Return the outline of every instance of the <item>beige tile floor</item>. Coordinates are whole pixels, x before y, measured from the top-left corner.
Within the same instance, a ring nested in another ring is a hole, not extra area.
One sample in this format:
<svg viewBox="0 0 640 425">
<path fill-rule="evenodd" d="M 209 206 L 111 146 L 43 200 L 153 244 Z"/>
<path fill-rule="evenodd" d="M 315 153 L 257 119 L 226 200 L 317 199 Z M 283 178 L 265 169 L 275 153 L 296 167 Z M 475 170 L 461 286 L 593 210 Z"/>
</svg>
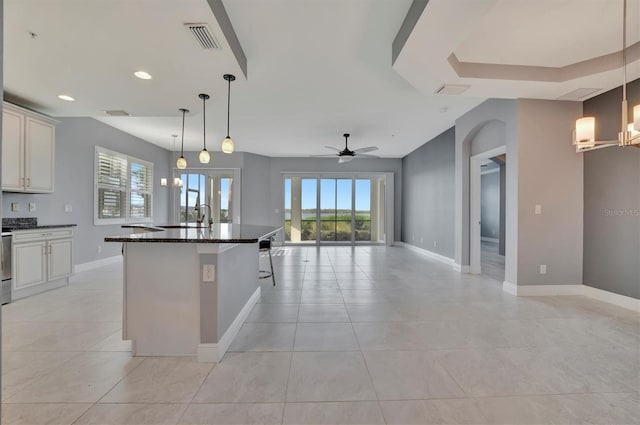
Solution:
<svg viewBox="0 0 640 425">
<path fill-rule="evenodd" d="M 75 275 L 70 286 L 3 306 L 2 410 L 3 424 L 450 424 L 640 424 L 640 317 L 634 313 L 581 297 L 516 298 L 502 292 L 500 282 L 486 277 L 457 274 L 448 267 L 402 248 L 369 247 L 285 248 L 273 253 L 279 286 L 272 287 L 269 280 L 262 281 L 263 295 L 220 365 L 200 364 L 190 358 L 131 358 L 129 343 L 121 340 L 121 268 L 119 264 Z"/>
</svg>

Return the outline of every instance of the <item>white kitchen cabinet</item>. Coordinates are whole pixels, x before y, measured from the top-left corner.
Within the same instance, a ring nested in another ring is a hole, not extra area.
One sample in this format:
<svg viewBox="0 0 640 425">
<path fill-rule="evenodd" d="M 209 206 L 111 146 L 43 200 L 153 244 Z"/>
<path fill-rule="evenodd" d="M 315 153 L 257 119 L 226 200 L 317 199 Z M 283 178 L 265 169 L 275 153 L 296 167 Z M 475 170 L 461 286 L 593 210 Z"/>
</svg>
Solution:
<svg viewBox="0 0 640 425">
<path fill-rule="evenodd" d="M 24 115 L 7 109 L 3 109 L 2 134 L 2 190 L 23 191 L 24 187 L 24 143 L 25 119 Z"/>
<path fill-rule="evenodd" d="M 46 242 L 34 242 L 19 244 L 15 244 L 13 250 L 13 256 L 15 263 L 14 290 L 19 290 L 30 286 L 42 284 L 47 281 L 47 267 L 45 251 L 46 249 Z"/>
<path fill-rule="evenodd" d="M 17 299 L 60 286 L 68 282 L 68 277 L 74 274 L 73 251 L 73 229 L 68 228 L 40 229 L 17 231 L 13 231 L 13 265 L 14 276 L 13 285 L 13 298 Z"/>
<path fill-rule="evenodd" d="M 16 192 L 39 193 L 50 193 L 54 191 L 55 132 L 56 121 L 48 117 L 20 107 L 4 102 L 3 107 L 2 177 L 2 190 Z"/>
<path fill-rule="evenodd" d="M 72 239 L 62 239 L 48 242 L 48 279 L 52 280 L 64 278 L 73 275 L 73 243 Z"/>
</svg>

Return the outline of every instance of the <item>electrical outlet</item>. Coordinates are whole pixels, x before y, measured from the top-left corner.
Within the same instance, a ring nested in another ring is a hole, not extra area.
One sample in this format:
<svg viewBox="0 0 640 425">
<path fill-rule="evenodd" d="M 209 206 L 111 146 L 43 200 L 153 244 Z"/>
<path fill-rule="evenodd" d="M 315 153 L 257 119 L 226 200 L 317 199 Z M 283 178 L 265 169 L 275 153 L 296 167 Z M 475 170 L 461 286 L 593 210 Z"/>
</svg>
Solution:
<svg viewBox="0 0 640 425">
<path fill-rule="evenodd" d="M 540 266 L 540 274 L 542 275 L 546 275 L 547 271 L 547 266 L 543 264 L 541 265 Z"/>
<path fill-rule="evenodd" d="M 101 253 L 102 251 L 102 246 L 100 245 L 98 245 L 97 250 L 98 253 Z"/>
<path fill-rule="evenodd" d="M 435 239 L 433 242 L 433 247 L 436 248 L 437 248 L 437 242 Z"/>
<path fill-rule="evenodd" d="M 29 212 L 35 212 L 36 210 L 36 206 L 35 202 L 29 202 L 28 206 L 29 210 Z"/>
<path fill-rule="evenodd" d="M 214 282 L 215 280 L 215 266 L 210 264 L 206 264 L 204 265 L 203 266 L 203 273 L 202 280 L 205 282 Z"/>
<path fill-rule="evenodd" d="M 11 210 L 12 212 L 16 212 L 19 211 L 19 204 L 14 202 L 12 203 L 11 204 Z"/>
<path fill-rule="evenodd" d="M 420 243 L 423 244 L 424 244 L 424 239 L 422 236 L 420 239 Z"/>
<path fill-rule="evenodd" d="M 541 215 L 542 213 L 542 205 L 540 204 L 536 204 L 534 210 L 536 215 Z"/>
</svg>

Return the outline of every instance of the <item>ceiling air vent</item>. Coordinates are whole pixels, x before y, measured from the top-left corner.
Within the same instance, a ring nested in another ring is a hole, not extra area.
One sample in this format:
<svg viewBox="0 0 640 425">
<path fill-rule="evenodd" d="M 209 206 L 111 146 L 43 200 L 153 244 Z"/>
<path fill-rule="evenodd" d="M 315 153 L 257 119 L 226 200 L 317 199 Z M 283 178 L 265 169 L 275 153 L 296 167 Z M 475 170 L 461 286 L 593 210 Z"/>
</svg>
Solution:
<svg viewBox="0 0 640 425">
<path fill-rule="evenodd" d="M 466 85 L 444 84 L 440 89 L 436 90 L 435 94 L 456 95 L 458 95 L 462 93 L 468 89 L 471 86 L 467 85 Z"/>
<path fill-rule="evenodd" d="M 596 88 L 578 88 L 557 98 L 557 100 L 563 100 L 578 101 L 583 100 L 600 91 L 602 89 Z"/>
<path fill-rule="evenodd" d="M 123 110 L 106 110 L 105 113 L 110 116 L 116 116 L 118 117 L 129 116 L 131 115 L 127 112 Z"/>
<path fill-rule="evenodd" d="M 204 23 L 186 23 L 185 26 L 191 33 L 196 39 L 200 45 L 204 49 L 219 49 L 220 45 L 213 35 L 208 25 Z"/>
</svg>

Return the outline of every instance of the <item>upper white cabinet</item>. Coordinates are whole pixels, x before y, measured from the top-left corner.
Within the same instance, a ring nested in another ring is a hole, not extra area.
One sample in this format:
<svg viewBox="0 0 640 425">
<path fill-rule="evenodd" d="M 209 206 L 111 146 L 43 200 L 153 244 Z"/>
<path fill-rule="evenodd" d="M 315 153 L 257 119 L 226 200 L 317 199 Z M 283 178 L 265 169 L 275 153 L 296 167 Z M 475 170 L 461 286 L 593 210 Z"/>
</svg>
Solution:
<svg viewBox="0 0 640 425">
<path fill-rule="evenodd" d="M 2 144 L 2 191 L 38 193 L 50 193 L 54 191 L 55 128 L 57 121 L 50 118 L 5 102 L 3 102 Z"/>
</svg>

